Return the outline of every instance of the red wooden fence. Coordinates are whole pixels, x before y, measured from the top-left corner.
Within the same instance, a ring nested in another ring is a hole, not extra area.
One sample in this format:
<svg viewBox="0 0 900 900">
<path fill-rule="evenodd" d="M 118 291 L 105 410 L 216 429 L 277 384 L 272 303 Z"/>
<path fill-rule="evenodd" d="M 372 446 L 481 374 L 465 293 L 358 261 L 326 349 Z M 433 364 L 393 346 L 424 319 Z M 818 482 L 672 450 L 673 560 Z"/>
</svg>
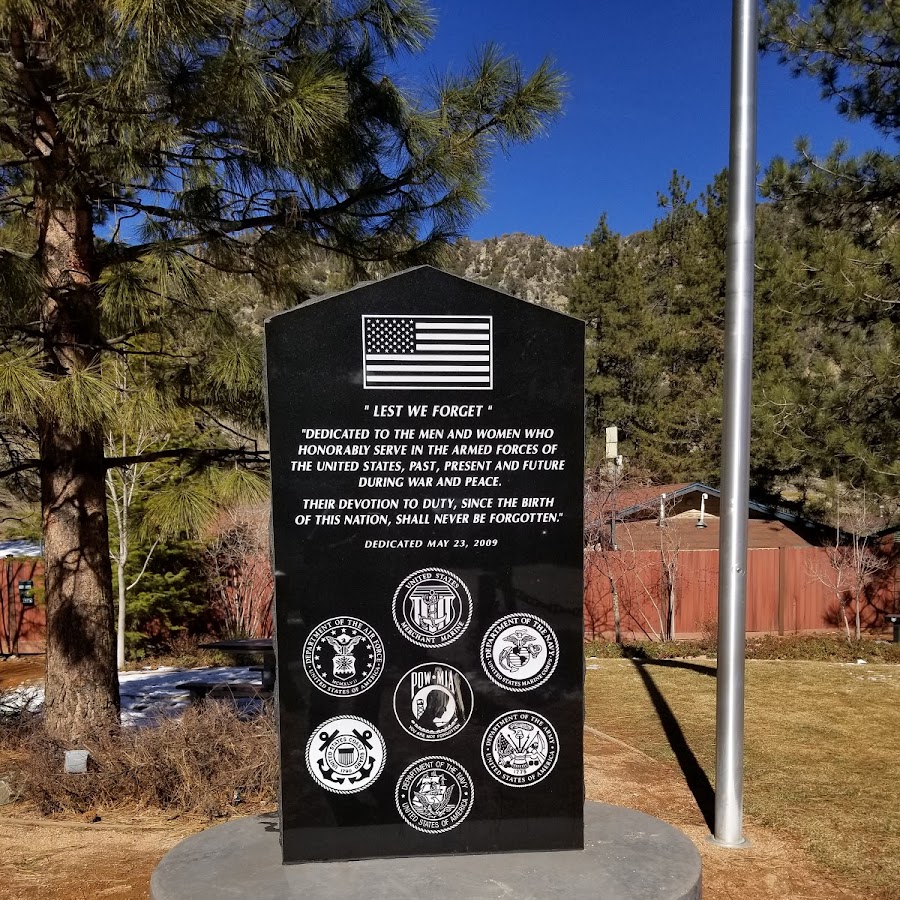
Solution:
<svg viewBox="0 0 900 900">
<path fill-rule="evenodd" d="M 776 548 L 748 550 L 747 597 L 747 632 L 784 634 L 844 628 L 839 598 L 820 576 L 828 577 L 830 565 L 826 548 Z M 664 630 L 667 589 L 667 578 L 661 552 L 650 550 L 585 552 L 585 634 L 588 639 L 614 636 L 613 581 L 619 596 L 621 629 L 624 638 L 645 639 L 658 637 Z M 718 550 L 680 550 L 674 563 L 675 608 L 675 638 L 696 637 L 716 630 L 718 598 Z M 900 611 L 900 566 L 896 565 L 877 575 L 861 606 L 861 623 L 866 630 L 880 630 L 884 627 L 883 612 Z M 852 626 L 855 612 L 851 602 L 846 610 Z"/>
<path fill-rule="evenodd" d="M 748 550 L 747 633 L 789 633 L 843 629 L 843 618 L 837 596 L 815 575 L 828 569 L 827 549 L 811 547 L 803 548 L 784 547 L 777 549 L 754 549 Z M 587 638 L 614 636 L 610 573 L 618 588 L 623 636 L 642 640 L 662 633 L 666 580 L 660 552 L 648 550 L 585 553 L 585 634 Z M 40 559 L 4 559 L 0 561 L 0 654 L 44 652 L 46 631 L 43 595 L 43 565 Z M 680 550 L 675 565 L 675 637 L 696 637 L 716 629 L 718 594 L 718 550 Z M 880 630 L 884 627 L 883 612 L 900 611 L 900 566 L 895 553 L 894 567 L 881 573 L 869 591 L 860 613 L 866 630 Z M 17 583 L 22 580 L 34 581 L 36 600 L 34 607 L 22 606 Z M 854 611 L 851 603 L 847 613 L 852 625 Z"/>
</svg>

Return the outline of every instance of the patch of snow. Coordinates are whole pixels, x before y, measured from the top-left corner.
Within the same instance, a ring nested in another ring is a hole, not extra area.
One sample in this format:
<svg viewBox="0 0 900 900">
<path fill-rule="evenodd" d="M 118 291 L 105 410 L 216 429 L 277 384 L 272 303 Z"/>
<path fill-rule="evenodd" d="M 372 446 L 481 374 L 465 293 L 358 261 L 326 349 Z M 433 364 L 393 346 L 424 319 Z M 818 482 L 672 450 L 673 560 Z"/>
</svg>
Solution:
<svg viewBox="0 0 900 900">
<path fill-rule="evenodd" d="M 188 669 L 161 667 L 119 673 L 122 726 L 142 726 L 155 724 L 160 718 L 178 716 L 190 705 L 190 691 L 177 685 L 198 682 L 254 682 L 259 683 L 259 673 L 251 671 L 250 667 L 211 667 Z M 44 696 L 43 688 L 35 685 L 25 685 L 0 695 L 0 717 L 27 710 L 36 711 L 42 707 Z M 250 700 L 245 702 L 251 704 L 259 702 Z"/>
<path fill-rule="evenodd" d="M 44 695 L 42 687 L 31 685 L 21 685 L 17 688 L 0 694 L 0 718 L 17 714 L 28 711 L 37 711 L 42 707 Z"/>
<path fill-rule="evenodd" d="M 120 673 L 121 721 L 123 725 L 143 725 L 152 724 L 161 717 L 178 716 L 190 705 L 190 692 L 185 688 L 178 688 L 179 684 L 198 682 L 240 682 L 259 681 L 259 674 L 252 672 L 249 667 L 208 667 L 197 669 L 178 669 L 171 667 L 162 667 L 155 670 L 143 670 Z"/>
</svg>

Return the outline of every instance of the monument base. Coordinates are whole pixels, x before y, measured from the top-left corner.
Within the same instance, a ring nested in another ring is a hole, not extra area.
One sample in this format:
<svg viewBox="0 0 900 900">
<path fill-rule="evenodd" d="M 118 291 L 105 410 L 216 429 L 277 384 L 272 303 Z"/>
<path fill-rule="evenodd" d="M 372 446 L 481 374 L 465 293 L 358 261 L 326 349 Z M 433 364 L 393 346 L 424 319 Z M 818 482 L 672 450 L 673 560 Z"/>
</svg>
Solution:
<svg viewBox="0 0 900 900">
<path fill-rule="evenodd" d="M 372 900 L 395 900 L 399 897 L 439 897 L 443 900 L 491 900 L 508 897 L 518 900 L 548 900 L 577 897 L 581 900 L 698 900 L 701 896 L 701 865 L 698 851 L 685 835 L 662 821 L 636 811 L 600 803 L 585 803 L 585 851 L 566 851 L 420 857 L 282 865 L 276 814 L 237 819 L 185 839 L 166 855 L 152 874 L 150 900 Z"/>
</svg>

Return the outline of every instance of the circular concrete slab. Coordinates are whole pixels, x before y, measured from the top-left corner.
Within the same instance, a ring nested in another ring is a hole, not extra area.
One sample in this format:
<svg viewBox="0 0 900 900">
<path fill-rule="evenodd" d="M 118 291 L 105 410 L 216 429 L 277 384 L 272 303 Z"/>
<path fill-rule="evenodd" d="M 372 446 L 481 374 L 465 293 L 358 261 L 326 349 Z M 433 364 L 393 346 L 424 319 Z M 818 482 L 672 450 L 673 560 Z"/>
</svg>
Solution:
<svg viewBox="0 0 900 900">
<path fill-rule="evenodd" d="M 585 804 L 585 850 L 403 858 L 282 865 L 276 814 L 240 819 L 210 829 L 182 841 L 165 856 L 152 875 L 150 900 L 238 900 L 392 900 L 433 897 L 443 900 L 555 900 L 592 900 L 698 900 L 701 896 L 701 867 L 699 854 L 689 839 L 674 828 L 643 813 L 604 804 Z"/>
</svg>

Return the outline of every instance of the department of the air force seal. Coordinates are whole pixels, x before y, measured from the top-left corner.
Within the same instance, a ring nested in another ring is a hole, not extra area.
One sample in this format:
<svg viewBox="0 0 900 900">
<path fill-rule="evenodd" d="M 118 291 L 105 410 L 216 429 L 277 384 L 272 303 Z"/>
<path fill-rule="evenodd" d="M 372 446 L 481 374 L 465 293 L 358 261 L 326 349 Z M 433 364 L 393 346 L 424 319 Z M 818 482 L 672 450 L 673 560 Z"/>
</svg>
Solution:
<svg viewBox="0 0 900 900">
<path fill-rule="evenodd" d="M 444 647 L 458 639 L 470 622 L 472 614 L 472 600 L 466 584 L 453 573 L 441 568 L 420 569 L 406 577 L 396 590 L 393 600 L 393 616 L 398 628 L 407 639 L 418 646 L 430 648 Z"/>
<path fill-rule="evenodd" d="M 487 632 L 482 641 L 480 654 L 482 665 L 488 677 L 497 685 L 512 691 L 525 691 L 535 688 L 548 680 L 557 666 L 559 651 L 558 639 L 552 629 L 544 620 L 530 614 L 510 614 L 495 622 Z"/>
<path fill-rule="evenodd" d="M 367 720 L 354 716 L 338 716 L 323 722 L 311 735 L 306 748 L 306 761 L 309 772 L 317 783 L 328 791 L 344 794 L 354 793 L 368 788 L 379 776 L 384 768 L 386 756 L 384 739 L 378 730 Z"/>
<path fill-rule="evenodd" d="M 558 737 L 551 723 L 544 717 L 534 712 L 525 710 L 516 710 L 504 714 L 493 721 L 485 732 L 482 742 L 482 756 L 484 764 L 490 774 L 501 783 L 515 787 L 527 787 L 542 781 L 554 768 L 558 754 Z"/>
<path fill-rule="evenodd" d="M 471 776 L 460 764 L 451 759 L 441 756 L 429 756 L 415 762 L 405 769 L 396 786 L 395 799 L 400 816 L 409 826 L 426 833 L 438 833 L 445 832 L 457 826 L 466 818 L 472 807 L 474 790 Z"/>
<path fill-rule="evenodd" d="M 441 741 L 453 736 L 463 729 L 471 716 L 473 704 L 473 691 L 466 678 L 457 669 L 442 663 L 426 663 L 415 667 L 405 674 L 395 690 L 393 700 L 395 714 L 400 725 L 409 734 L 419 739 L 429 741 Z"/>
<path fill-rule="evenodd" d="M 313 685 L 321 691 L 334 697 L 353 696 L 368 690 L 377 680 L 384 668 L 384 648 L 382 640 L 372 627 L 360 619 L 344 616 L 329 619 L 323 622 L 312 631 L 304 644 L 302 657 L 304 668 Z"/>
</svg>

